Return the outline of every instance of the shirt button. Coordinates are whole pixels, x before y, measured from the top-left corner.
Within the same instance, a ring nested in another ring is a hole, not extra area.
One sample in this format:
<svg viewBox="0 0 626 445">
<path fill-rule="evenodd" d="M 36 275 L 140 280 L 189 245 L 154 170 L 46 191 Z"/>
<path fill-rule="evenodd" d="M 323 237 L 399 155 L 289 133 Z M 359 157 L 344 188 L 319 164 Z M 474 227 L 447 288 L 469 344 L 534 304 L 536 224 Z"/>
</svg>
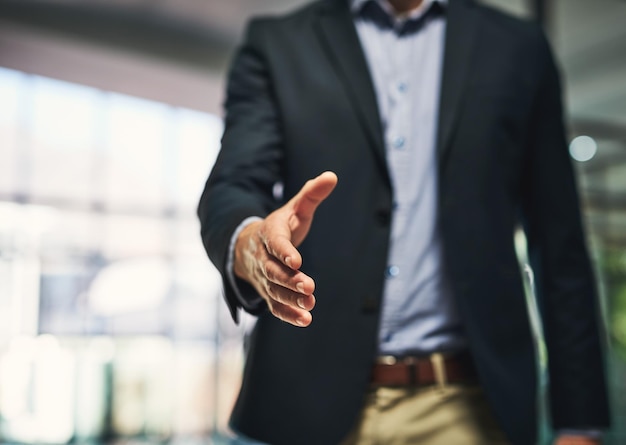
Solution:
<svg viewBox="0 0 626 445">
<path fill-rule="evenodd" d="M 399 275 L 400 271 L 399 267 L 394 265 L 387 267 L 386 273 L 385 273 L 387 278 L 393 278 Z"/>
<path fill-rule="evenodd" d="M 403 137 L 396 137 L 398 138 L 394 139 L 393 144 L 394 148 L 399 149 L 403 148 L 405 144 L 405 138 Z"/>
<path fill-rule="evenodd" d="M 406 92 L 408 89 L 408 84 L 404 82 L 399 82 L 397 86 L 398 91 L 402 93 Z"/>
</svg>

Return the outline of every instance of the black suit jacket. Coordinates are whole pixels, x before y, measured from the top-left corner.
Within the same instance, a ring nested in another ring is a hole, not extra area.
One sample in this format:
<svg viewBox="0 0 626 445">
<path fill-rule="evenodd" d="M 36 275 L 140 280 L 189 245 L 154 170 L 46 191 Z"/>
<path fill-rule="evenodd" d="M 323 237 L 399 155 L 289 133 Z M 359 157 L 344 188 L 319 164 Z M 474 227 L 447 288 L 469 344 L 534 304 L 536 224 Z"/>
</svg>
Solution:
<svg viewBox="0 0 626 445">
<path fill-rule="evenodd" d="M 346 0 L 327 0 L 314 3 L 288 16 L 253 20 L 243 45 L 235 57 L 229 78 L 223 146 L 199 205 L 203 241 L 210 257 L 223 274 L 230 236 L 244 217 L 267 214 L 283 203 L 272 194 L 274 184 L 282 181 L 286 200 L 298 191 L 305 181 L 328 169 L 336 172 L 340 180 L 336 189 L 318 210 L 311 232 L 300 248 L 304 260 L 303 271 L 315 279 L 317 303 L 311 327 L 302 330 L 275 319 L 263 306 L 248 309 L 260 316 L 251 338 L 241 391 L 231 419 L 233 427 L 247 435 L 272 444 L 336 444 L 347 433 L 361 408 L 377 343 L 377 335 L 388 246 L 393 193 L 386 164 L 382 131 L 373 87 Z M 446 265 L 480 377 L 500 424 L 515 444 L 531 444 L 536 438 L 536 363 L 524 292 L 513 241 L 514 228 L 521 221 L 525 226 L 540 296 L 540 305 L 549 355 L 553 425 L 559 428 L 605 427 L 609 422 L 593 278 L 583 236 L 574 177 L 564 137 L 559 81 L 552 55 L 539 26 L 514 19 L 466 0 L 451 0 L 447 9 L 447 25 L 438 134 L 439 215 Z M 225 297 L 235 319 L 240 305 L 226 280 Z"/>
</svg>

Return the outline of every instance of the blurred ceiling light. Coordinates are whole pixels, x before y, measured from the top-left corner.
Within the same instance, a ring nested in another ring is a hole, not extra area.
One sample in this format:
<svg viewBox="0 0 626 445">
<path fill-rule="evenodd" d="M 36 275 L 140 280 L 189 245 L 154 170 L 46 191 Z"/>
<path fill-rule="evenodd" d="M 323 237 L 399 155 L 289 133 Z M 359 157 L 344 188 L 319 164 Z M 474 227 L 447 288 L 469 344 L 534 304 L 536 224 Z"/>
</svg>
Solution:
<svg viewBox="0 0 626 445">
<path fill-rule="evenodd" d="M 572 140 L 569 146 L 569 150 L 571 157 L 577 161 L 582 162 L 588 161 L 594 157 L 597 152 L 597 144 L 595 140 L 588 136 L 584 135 L 576 137 Z"/>
<path fill-rule="evenodd" d="M 154 310 L 164 301 L 168 294 L 171 283 L 171 268 L 166 260 L 159 258 L 139 258 L 120 261 L 110 265 L 100 271 L 92 283 L 89 292 L 89 302 L 93 310 L 97 313 L 104 316 L 113 316 L 127 313 Z"/>
</svg>

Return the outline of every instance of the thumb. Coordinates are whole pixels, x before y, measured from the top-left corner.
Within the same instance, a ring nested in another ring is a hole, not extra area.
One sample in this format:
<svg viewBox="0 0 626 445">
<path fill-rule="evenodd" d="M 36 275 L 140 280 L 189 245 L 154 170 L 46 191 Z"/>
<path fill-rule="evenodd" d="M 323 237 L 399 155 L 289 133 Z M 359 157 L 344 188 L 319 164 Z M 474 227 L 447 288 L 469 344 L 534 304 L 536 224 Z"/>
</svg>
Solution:
<svg viewBox="0 0 626 445">
<path fill-rule="evenodd" d="M 310 223 L 317 208 L 331 193 L 334 189 L 337 183 L 338 179 L 335 173 L 330 171 L 326 171 L 315 178 L 307 181 L 297 195 L 292 198 L 293 212 L 301 224 L 306 224 Z"/>
</svg>

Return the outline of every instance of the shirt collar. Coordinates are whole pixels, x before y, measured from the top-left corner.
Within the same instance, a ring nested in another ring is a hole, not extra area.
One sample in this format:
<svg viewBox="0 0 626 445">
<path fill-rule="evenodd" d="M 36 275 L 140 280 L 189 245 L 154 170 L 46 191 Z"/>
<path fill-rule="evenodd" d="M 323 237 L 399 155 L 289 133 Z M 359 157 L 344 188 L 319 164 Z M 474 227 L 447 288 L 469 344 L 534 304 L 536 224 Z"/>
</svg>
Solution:
<svg viewBox="0 0 626 445">
<path fill-rule="evenodd" d="M 391 15 L 393 14 L 391 7 L 387 0 L 350 0 L 351 5 L 350 6 L 351 11 L 356 14 L 359 13 L 365 4 L 371 1 L 375 1 L 380 4 L 381 7 Z M 414 11 L 413 11 L 405 18 L 413 18 L 421 16 L 422 14 L 430 8 L 432 4 L 437 3 L 441 6 L 446 6 L 449 0 L 424 0 L 420 7 Z"/>
</svg>

